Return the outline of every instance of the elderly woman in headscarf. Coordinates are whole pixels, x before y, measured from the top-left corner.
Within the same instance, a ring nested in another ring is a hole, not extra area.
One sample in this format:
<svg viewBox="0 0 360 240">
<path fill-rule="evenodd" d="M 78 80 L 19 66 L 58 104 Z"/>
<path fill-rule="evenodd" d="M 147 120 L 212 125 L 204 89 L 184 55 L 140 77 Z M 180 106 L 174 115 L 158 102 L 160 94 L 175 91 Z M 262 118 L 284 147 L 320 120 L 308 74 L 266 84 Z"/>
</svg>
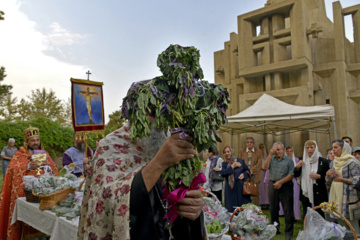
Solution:
<svg viewBox="0 0 360 240">
<path fill-rule="evenodd" d="M 298 177 L 294 177 L 292 180 L 293 184 L 293 190 L 294 194 L 293 196 L 294 202 L 293 206 L 294 212 L 294 218 L 297 220 L 301 220 L 300 201 L 300 186 L 298 182 Z M 288 146 L 284 149 L 286 150 L 286 155 L 292 159 L 294 163 L 294 167 L 299 161 L 299 159 L 295 157 L 295 155 L 294 150 L 292 146 Z M 280 208 L 279 215 L 284 215 L 283 209 L 281 203 L 280 204 Z"/>
<path fill-rule="evenodd" d="M 296 164 L 294 172 L 295 178 L 300 176 L 301 188 L 301 194 L 300 199 L 302 203 L 303 209 L 303 215 L 305 216 L 307 212 L 307 207 L 311 208 L 319 205 L 323 202 L 327 202 L 328 198 L 326 186 L 325 179 L 326 174 L 329 169 L 329 163 L 327 159 L 320 157 L 320 155 L 317 144 L 314 140 L 308 140 L 305 144 L 303 154 L 303 160 L 301 160 Z M 317 211 L 321 216 L 325 217 L 324 213 L 321 209 L 317 209 Z"/>
<path fill-rule="evenodd" d="M 229 146 L 225 146 L 223 150 L 224 158 L 225 161 L 222 163 L 222 167 L 221 174 L 225 179 L 225 208 L 230 212 L 234 212 L 235 208 L 251 202 L 251 199 L 249 195 L 242 195 L 244 181 L 249 178 L 250 170 L 243 159 L 237 158 L 236 160 L 233 156 L 233 152 Z"/>
<path fill-rule="evenodd" d="M 338 204 L 338 210 L 351 224 L 354 228 L 359 237 L 359 228 L 358 219 L 350 219 L 349 210 L 349 203 L 355 202 L 359 200 L 358 196 L 357 191 L 354 187 L 359 181 L 360 173 L 360 168 L 356 159 L 351 154 L 351 148 L 349 144 L 342 140 L 334 140 L 332 143 L 332 149 L 335 156 L 333 167 L 327 171 L 326 175 L 327 181 L 332 182 L 330 190 L 329 201 Z M 339 223 L 347 227 L 349 226 L 341 219 L 338 219 Z"/>
<path fill-rule="evenodd" d="M 218 199 L 222 202 L 222 198 L 223 178 L 222 180 L 218 180 L 213 178 L 215 172 L 221 172 L 221 167 L 224 160 L 220 157 L 218 152 L 216 149 L 214 150 L 210 148 L 208 151 L 208 159 L 206 163 L 206 165 L 208 169 L 208 175 L 206 176 L 208 180 L 209 186 L 211 190 L 211 192 L 215 194 Z"/>
<path fill-rule="evenodd" d="M 261 207 L 262 210 L 266 210 L 269 209 L 270 205 L 268 197 L 268 185 L 269 181 L 268 174 L 269 170 L 263 170 L 262 168 L 261 172 L 262 176 L 262 180 L 259 185 L 259 203 Z M 260 143 L 262 144 L 259 144 L 259 149 L 261 150 L 263 158 L 262 163 L 263 164 L 266 159 L 268 155 L 264 144 Z"/>
</svg>

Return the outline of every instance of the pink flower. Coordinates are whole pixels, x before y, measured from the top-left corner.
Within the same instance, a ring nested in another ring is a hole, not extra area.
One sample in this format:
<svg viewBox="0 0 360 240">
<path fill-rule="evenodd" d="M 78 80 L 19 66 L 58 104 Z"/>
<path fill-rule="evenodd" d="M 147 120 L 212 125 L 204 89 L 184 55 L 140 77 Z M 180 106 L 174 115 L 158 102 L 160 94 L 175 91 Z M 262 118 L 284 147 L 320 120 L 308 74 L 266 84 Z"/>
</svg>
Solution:
<svg viewBox="0 0 360 240">
<path fill-rule="evenodd" d="M 104 175 L 100 174 L 96 177 L 95 181 L 98 185 L 99 184 L 103 177 L 103 176 Z"/>
<path fill-rule="evenodd" d="M 115 164 L 111 164 L 113 165 L 106 165 L 108 171 L 110 172 L 114 172 L 116 169 L 116 168 Z"/>
<path fill-rule="evenodd" d="M 118 159 L 114 159 L 113 162 L 114 163 L 118 165 L 121 165 L 122 161 L 123 160 Z"/>
<path fill-rule="evenodd" d="M 136 147 L 137 151 L 143 152 L 144 150 L 139 146 Z"/>
<path fill-rule="evenodd" d="M 88 177 L 92 176 L 93 172 L 93 169 L 91 168 L 90 167 L 87 171 L 87 177 Z"/>
<path fill-rule="evenodd" d="M 97 156 L 102 152 L 102 148 L 101 147 L 97 149 L 95 155 L 96 156 Z"/>
<path fill-rule="evenodd" d="M 130 140 L 130 139 L 129 135 L 125 134 L 124 133 L 124 137 L 126 140 Z"/>
<path fill-rule="evenodd" d="M 106 187 L 104 191 L 103 192 L 102 197 L 105 199 L 109 198 L 111 195 L 111 190 L 109 186 L 107 189 Z"/>
<path fill-rule="evenodd" d="M 89 238 L 87 239 L 92 240 L 97 240 L 97 235 L 95 233 L 91 232 L 90 231 Z"/>
<path fill-rule="evenodd" d="M 124 129 L 127 133 L 128 132 L 130 131 L 130 127 L 129 126 L 125 126 Z"/>
<path fill-rule="evenodd" d="M 104 202 L 101 200 L 99 200 L 96 205 L 96 211 L 99 215 L 103 212 L 104 208 Z"/>
<path fill-rule="evenodd" d="M 100 167 L 103 165 L 104 165 L 105 161 L 103 158 L 102 158 L 98 159 L 98 161 L 96 163 L 97 166 Z"/>
<path fill-rule="evenodd" d="M 120 188 L 117 188 L 114 192 L 115 196 L 117 196 L 119 191 L 120 191 Z"/>
<path fill-rule="evenodd" d="M 109 182 L 113 182 L 113 178 L 111 176 L 107 176 L 106 178 L 106 182 L 109 183 Z"/>
<path fill-rule="evenodd" d="M 142 159 L 142 158 L 139 157 L 135 155 L 134 157 L 135 163 L 136 163 L 140 164 Z"/>
<path fill-rule="evenodd" d="M 105 146 L 103 147 L 104 151 L 105 151 L 109 150 L 109 146 Z"/>
<path fill-rule="evenodd" d="M 92 198 L 92 190 L 90 190 L 89 197 L 90 198 Z"/>
<path fill-rule="evenodd" d="M 127 151 L 121 149 L 120 152 L 124 154 L 127 154 Z"/>
<path fill-rule="evenodd" d="M 91 225 L 91 221 L 89 216 L 87 219 L 87 227 L 89 227 Z"/>
<path fill-rule="evenodd" d="M 130 190 L 130 185 L 126 184 L 127 185 L 123 185 L 120 189 L 122 195 L 125 194 L 127 194 Z"/>
<path fill-rule="evenodd" d="M 125 180 L 129 180 L 131 178 L 132 174 L 130 174 L 126 176 L 125 179 Z"/>
<path fill-rule="evenodd" d="M 119 134 L 120 132 L 119 131 L 115 131 L 114 134 Z"/>
<path fill-rule="evenodd" d="M 121 205 L 119 209 L 118 210 L 118 211 L 122 217 L 124 217 L 126 213 L 128 210 L 128 209 L 127 205 L 123 204 L 124 205 Z"/>
<path fill-rule="evenodd" d="M 105 237 L 101 239 L 104 240 L 112 240 L 112 235 L 109 233 L 107 233 Z"/>
</svg>

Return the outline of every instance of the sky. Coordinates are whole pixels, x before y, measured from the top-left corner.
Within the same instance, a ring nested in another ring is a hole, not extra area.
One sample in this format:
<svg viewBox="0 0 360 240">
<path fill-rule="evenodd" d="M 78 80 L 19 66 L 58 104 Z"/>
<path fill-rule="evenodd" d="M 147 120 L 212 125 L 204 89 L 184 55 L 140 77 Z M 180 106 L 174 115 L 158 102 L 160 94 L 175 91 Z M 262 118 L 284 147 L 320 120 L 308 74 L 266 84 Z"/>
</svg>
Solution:
<svg viewBox="0 0 360 240">
<path fill-rule="evenodd" d="M 180 1 L 158 0 L 149 1 L 143 0 L 45 0 L 2 0 L 0 4 L 0 10 L 5 12 L 4 21 L 0 21 L 0 66 L 5 66 L 7 76 L 3 83 L 12 85 L 13 97 L 20 99 L 30 95 L 32 90 L 44 88 L 55 92 L 57 97 L 65 101 L 71 96 L 71 87 L 70 78 L 87 79 L 86 71 L 91 70 L 90 80 L 103 82 L 105 121 L 108 122 L 108 115 L 119 109 L 128 89 L 133 82 L 152 78 L 162 75 L 156 64 L 157 56 L 171 44 L 179 44 L 183 46 L 193 46 L 199 49 L 201 56 L 200 63 L 204 72 L 204 79 L 214 83 L 214 52 L 224 49 L 224 42 L 229 40 L 231 31 L 237 33 L 237 16 L 264 7 L 266 0 L 247 1 L 243 0 L 186 0 Z M 343 8 L 359 4 L 359 0 L 339 0 Z M 346 18 L 345 22 L 347 37 L 353 41 L 350 19 Z M 325 0 L 327 15 L 332 20 L 332 0 Z"/>
</svg>

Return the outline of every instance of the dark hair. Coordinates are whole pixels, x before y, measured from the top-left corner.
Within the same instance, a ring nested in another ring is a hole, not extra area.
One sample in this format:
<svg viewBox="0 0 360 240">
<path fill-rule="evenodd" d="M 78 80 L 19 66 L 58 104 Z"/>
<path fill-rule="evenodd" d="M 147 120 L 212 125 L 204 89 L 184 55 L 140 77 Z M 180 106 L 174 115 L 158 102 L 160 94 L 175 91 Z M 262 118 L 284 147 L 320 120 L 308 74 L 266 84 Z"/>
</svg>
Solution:
<svg viewBox="0 0 360 240">
<path fill-rule="evenodd" d="M 351 143 L 352 142 L 353 142 L 352 138 L 347 136 L 345 136 L 341 138 L 343 139 L 341 140 L 349 139 Z"/>
<path fill-rule="evenodd" d="M 213 153 L 214 155 L 218 155 L 219 154 L 217 150 L 218 149 L 209 148 L 208 151 L 209 153 Z"/>
<path fill-rule="evenodd" d="M 342 148 L 344 147 L 344 140 L 337 139 L 331 142 L 333 143 L 331 144 L 336 143 Z"/>
<path fill-rule="evenodd" d="M 293 151 L 293 147 L 291 146 L 287 146 L 285 149 L 285 150 L 292 149 Z"/>
<path fill-rule="evenodd" d="M 247 140 L 251 139 L 255 144 L 255 141 L 253 137 L 246 137 L 246 141 Z"/>
</svg>

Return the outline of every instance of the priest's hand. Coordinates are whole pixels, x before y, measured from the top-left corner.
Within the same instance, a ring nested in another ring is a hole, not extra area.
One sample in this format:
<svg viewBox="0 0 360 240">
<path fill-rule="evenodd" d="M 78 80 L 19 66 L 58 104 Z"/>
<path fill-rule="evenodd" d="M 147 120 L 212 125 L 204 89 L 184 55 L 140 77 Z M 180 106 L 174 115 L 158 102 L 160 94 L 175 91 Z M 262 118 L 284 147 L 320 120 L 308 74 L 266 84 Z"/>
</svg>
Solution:
<svg viewBox="0 0 360 240">
<path fill-rule="evenodd" d="M 179 203 L 178 201 L 177 210 L 178 215 L 187 218 L 191 220 L 195 220 L 196 219 L 200 216 L 202 209 L 204 205 L 203 197 L 200 191 L 198 190 L 189 190 L 186 194 L 186 195 Z"/>
<path fill-rule="evenodd" d="M 38 167 L 38 163 L 36 161 L 32 160 L 32 162 L 31 160 L 29 166 L 31 171 L 37 169 Z"/>
<path fill-rule="evenodd" d="M 193 139 L 189 136 L 186 136 L 185 139 L 180 138 L 180 133 L 171 135 L 169 138 L 168 137 L 161 148 L 155 156 L 152 161 L 156 162 L 161 167 L 163 171 L 172 166 L 179 163 L 180 161 L 193 158 L 196 153 L 193 145 L 189 142 Z"/>
</svg>

